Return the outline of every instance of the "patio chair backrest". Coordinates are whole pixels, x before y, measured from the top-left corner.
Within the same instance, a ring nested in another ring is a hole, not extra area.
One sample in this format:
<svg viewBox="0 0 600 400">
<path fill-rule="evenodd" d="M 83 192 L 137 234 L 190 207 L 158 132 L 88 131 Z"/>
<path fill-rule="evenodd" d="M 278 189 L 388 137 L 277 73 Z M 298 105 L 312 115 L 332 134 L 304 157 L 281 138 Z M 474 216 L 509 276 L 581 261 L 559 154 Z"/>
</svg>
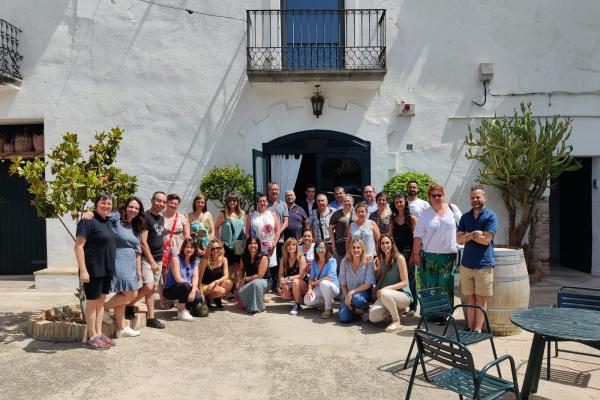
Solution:
<svg viewBox="0 0 600 400">
<path fill-rule="evenodd" d="M 448 295 L 443 288 L 436 287 L 434 288 L 426 289 L 418 291 L 418 298 L 421 309 L 421 315 L 424 315 L 428 313 L 452 313 L 452 307 Z"/>
<path fill-rule="evenodd" d="M 422 329 L 415 330 L 415 337 L 419 353 L 423 356 L 428 357 L 452 368 L 460 369 L 472 373 L 475 381 L 475 369 L 472 354 L 464 345 L 454 340 L 428 332 Z"/>
<path fill-rule="evenodd" d="M 557 307 L 566 308 L 571 308 L 586 309 L 600 311 L 600 289 L 592 288 L 568 286 L 564 286 L 558 290 Z"/>
</svg>

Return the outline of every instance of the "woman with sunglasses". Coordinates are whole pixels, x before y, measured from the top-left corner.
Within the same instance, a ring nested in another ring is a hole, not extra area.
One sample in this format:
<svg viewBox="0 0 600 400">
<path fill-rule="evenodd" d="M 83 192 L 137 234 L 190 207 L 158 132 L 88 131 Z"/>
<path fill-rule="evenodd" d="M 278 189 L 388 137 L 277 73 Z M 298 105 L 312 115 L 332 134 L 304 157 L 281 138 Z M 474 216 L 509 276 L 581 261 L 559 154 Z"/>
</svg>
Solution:
<svg viewBox="0 0 600 400">
<path fill-rule="evenodd" d="M 207 300 L 208 305 L 210 305 L 210 300 L 213 299 L 217 308 L 222 308 L 222 297 L 231 290 L 233 285 L 231 279 L 229 278 L 228 261 L 224 256 L 222 241 L 214 239 L 209 242 L 207 249 L 210 253 L 208 256 L 202 258 L 199 274 L 199 280 L 201 283 L 201 291 Z"/>
<path fill-rule="evenodd" d="M 333 315 L 333 301 L 340 291 L 336 272 L 337 268 L 337 263 L 335 259 L 332 255 L 331 248 L 322 240 L 316 240 L 314 250 L 314 259 L 312 263 L 308 285 L 307 292 L 304 298 L 305 304 L 309 306 L 324 305 L 324 309 L 320 318 L 327 319 Z"/>
<path fill-rule="evenodd" d="M 283 246 L 282 256 L 279 268 L 279 284 L 278 291 L 283 300 L 295 300 L 290 313 L 292 315 L 297 315 L 301 310 L 301 306 L 302 298 L 307 290 L 307 285 L 308 277 L 306 277 L 306 259 L 299 250 L 298 241 L 292 237 L 286 240 Z"/>
<path fill-rule="evenodd" d="M 449 204 L 444 201 L 444 188 L 439 185 L 433 185 L 428 188 L 428 196 L 431 207 L 423 211 L 415 227 L 412 253 L 410 264 L 418 266 L 417 288 L 420 290 L 435 287 L 441 287 L 446 291 L 452 305 L 454 298 L 454 276 L 457 252 L 456 229 L 462 215 L 460 211 L 455 205 Z"/>
<path fill-rule="evenodd" d="M 215 223 L 215 234 L 216 238 L 222 241 L 224 245 L 224 251 L 228 262 L 229 272 L 236 283 L 240 278 L 239 273 L 239 269 L 241 254 L 245 240 L 244 234 L 245 228 L 245 213 L 241 208 L 239 196 L 235 193 L 231 193 L 226 196 L 224 209 L 218 214 Z M 236 255 L 236 247 L 238 251 Z"/>
<path fill-rule="evenodd" d="M 372 298 L 372 289 L 376 284 L 373 260 L 368 259 L 364 242 L 359 239 L 352 239 L 349 245 L 349 249 L 346 256 L 343 260 L 340 268 L 339 281 L 342 293 L 342 299 L 339 306 L 339 318 L 340 322 L 345 323 L 351 322 L 359 315 L 364 315 L 368 312 L 369 304 Z"/>
<path fill-rule="evenodd" d="M 371 306 L 369 314 L 369 320 L 374 323 L 382 321 L 387 317 L 391 316 L 392 322 L 385 328 L 385 332 L 394 332 L 402 328 L 399 311 L 403 313 L 413 299 L 408 286 L 408 275 L 405 258 L 399 252 L 394 243 L 389 235 L 383 234 L 378 244 L 378 256 L 376 260 L 376 271 L 377 283 L 373 291 L 373 296 L 375 303 Z"/>
<path fill-rule="evenodd" d="M 250 237 L 246 242 L 244 254 L 241 259 L 240 267 L 242 278 L 238 284 L 239 294 L 238 306 L 243 309 L 252 314 L 265 311 L 264 300 L 264 295 L 267 289 L 270 278 L 268 266 L 269 266 L 269 258 L 266 254 L 262 253 L 259 241 L 256 237 Z"/>
<path fill-rule="evenodd" d="M 202 317 L 208 316 L 208 310 L 206 306 L 202 304 L 202 296 L 198 289 L 199 275 L 198 267 L 199 261 L 197 244 L 193 239 L 187 238 L 183 242 L 178 256 L 173 257 L 171 264 L 166 277 L 163 293 L 166 299 L 173 300 L 178 300 L 177 313 L 177 319 L 184 321 L 193 321 L 192 315 Z"/>
</svg>

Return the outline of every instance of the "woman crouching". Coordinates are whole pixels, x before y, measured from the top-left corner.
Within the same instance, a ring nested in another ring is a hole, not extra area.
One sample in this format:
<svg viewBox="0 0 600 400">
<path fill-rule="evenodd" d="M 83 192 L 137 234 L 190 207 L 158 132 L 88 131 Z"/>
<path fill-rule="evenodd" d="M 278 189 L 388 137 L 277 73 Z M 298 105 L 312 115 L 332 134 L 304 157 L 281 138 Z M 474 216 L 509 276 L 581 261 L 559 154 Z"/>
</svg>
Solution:
<svg viewBox="0 0 600 400">
<path fill-rule="evenodd" d="M 222 308 L 222 297 L 232 289 L 233 285 L 229 274 L 228 261 L 224 254 L 223 243 L 216 239 L 214 239 L 209 242 L 207 249 L 208 255 L 203 258 L 200 266 L 199 279 L 200 280 L 202 293 L 206 298 L 210 306 L 210 300 L 213 299 L 217 308 Z"/>
<path fill-rule="evenodd" d="M 383 234 L 380 239 L 377 247 L 378 255 L 376 262 L 376 268 L 377 284 L 373 291 L 373 298 L 376 299 L 375 303 L 371 306 L 369 314 L 369 320 L 374 323 L 379 322 L 391 315 L 392 322 L 385 328 L 385 332 L 394 332 L 402 328 L 400 321 L 399 311 L 404 312 L 406 308 L 410 305 L 412 298 L 408 284 L 408 275 L 405 258 L 399 252 L 394 243 L 387 234 Z"/>
<path fill-rule="evenodd" d="M 164 289 L 164 297 L 169 300 L 178 300 L 177 315 L 178 319 L 184 321 L 193 321 L 192 315 L 199 316 L 205 316 L 208 314 L 207 309 L 202 303 L 202 294 L 198 291 L 199 273 L 199 269 L 198 248 L 196 243 L 192 238 L 187 238 L 182 242 L 180 253 L 177 257 L 173 257 L 166 279 Z"/>
<path fill-rule="evenodd" d="M 240 266 L 242 279 L 239 283 L 239 307 L 252 314 L 259 312 L 265 311 L 264 300 L 264 294 L 267 290 L 270 277 L 268 268 L 269 264 L 269 257 L 260 251 L 260 243 L 256 237 L 250 237 L 246 242 L 245 250 L 241 260 Z"/>
<path fill-rule="evenodd" d="M 301 302 L 303 297 L 307 290 L 307 285 L 308 277 L 306 274 L 307 268 L 306 259 L 299 250 L 298 241 L 292 237 L 286 240 L 283 247 L 283 252 L 279 268 L 279 293 L 283 300 L 295 300 L 290 313 L 292 315 L 297 315 L 301 310 Z"/>
</svg>

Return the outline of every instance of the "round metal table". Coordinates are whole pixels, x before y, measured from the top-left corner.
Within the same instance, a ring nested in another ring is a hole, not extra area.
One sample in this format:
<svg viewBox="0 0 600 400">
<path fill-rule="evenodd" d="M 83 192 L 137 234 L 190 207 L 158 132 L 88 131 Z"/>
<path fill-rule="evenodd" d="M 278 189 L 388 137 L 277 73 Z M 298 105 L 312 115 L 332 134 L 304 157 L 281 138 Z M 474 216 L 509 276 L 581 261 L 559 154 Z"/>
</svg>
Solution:
<svg viewBox="0 0 600 400">
<path fill-rule="evenodd" d="M 536 308 L 514 311 L 511 316 L 512 323 L 534 334 L 521 394 L 521 399 L 528 399 L 530 393 L 536 393 L 539 381 L 545 346 L 545 342 L 554 340 L 567 341 L 573 341 L 585 343 L 600 343 L 600 311 L 571 308 L 547 308 Z"/>
</svg>

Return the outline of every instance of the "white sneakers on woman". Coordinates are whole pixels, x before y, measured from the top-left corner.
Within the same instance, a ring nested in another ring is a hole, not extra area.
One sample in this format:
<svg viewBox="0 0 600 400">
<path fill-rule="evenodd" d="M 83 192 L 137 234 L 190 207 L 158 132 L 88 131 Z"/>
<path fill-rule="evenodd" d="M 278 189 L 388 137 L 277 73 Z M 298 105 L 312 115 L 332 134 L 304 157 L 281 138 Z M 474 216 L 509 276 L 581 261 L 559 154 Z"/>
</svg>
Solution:
<svg viewBox="0 0 600 400">
<path fill-rule="evenodd" d="M 135 330 L 127 326 L 121 330 L 117 330 L 116 335 L 117 338 L 122 337 L 136 337 L 140 335 L 140 331 Z"/>
<path fill-rule="evenodd" d="M 177 313 L 177 319 L 181 320 L 182 321 L 193 321 L 193 317 L 192 316 L 187 309 L 183 309 L 185 310 L 179 311 Z"/>
</svg>

